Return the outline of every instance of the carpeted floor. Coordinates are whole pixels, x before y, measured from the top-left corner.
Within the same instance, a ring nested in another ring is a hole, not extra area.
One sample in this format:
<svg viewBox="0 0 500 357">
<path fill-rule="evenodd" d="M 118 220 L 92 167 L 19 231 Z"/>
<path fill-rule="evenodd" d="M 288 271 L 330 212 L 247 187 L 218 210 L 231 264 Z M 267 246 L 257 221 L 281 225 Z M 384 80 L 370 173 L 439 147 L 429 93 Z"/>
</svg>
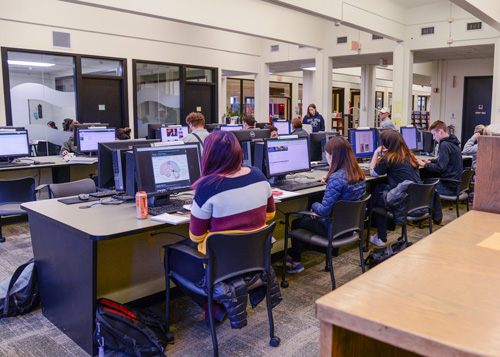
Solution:
<svg viewBox="0 0 500 357">
<path fill-rule="evenodd" d="M 302 256 L 305 270 L 302 274 L 288 275 L 290 287 L 282 290 L 283 300 L 273 311 L 276 333 L 281 339 L 281 344 L 277 349 L 269 346 L 269 328 L 265 301 L 254 310 L 248 309 L 248 326 L 240 330 L 231 330 L 228 320 L 217 327 L 220 356 L 317 356 L 319 352 L 319 323 L 315 316 L 315 300 L 331 291 L 330 274 L 324 271 L 324 255 L 316 252 L 307 252 Z M 27 315 L 0 320 L 0 356 L 20 356 L 25 357 L 88 356 L 85 352 L 46 319 L 39 308 Z M 210 330 L 204 320 L 204 313 L 185 296 L 179 296 L 173 302 L 174 310 L 172 320 L 176 343 L 168 347 L 167 356 L 209 356 L 213 354 Z M 3 230 L 7 242 L 0 244 L 0 281 L 12 274 L 16 267 L 30 259 L 32 255 L 29 227 L 28 222 L 5 220 Z M 338 257 L 334 258 L 334 270 L 338 287 L 361 275 L 358 248 L 354 246 L 342 248 Z M 428 235 L 428 229 L 408 228 L 409 241 L 416 242 Z M 442 226 L 456 218 L 455 210 L 451 211 L 445 208 Z M 389 232 L 389 241 L 396 241 L 400 234 L 400 228 L 395 232 Z M 276 274 L 280 277 L 281 269 L 274 264 Z M 106 356 L 120 355 L 107 350 Z M 461 206 L 461 214 L 465 212 L 465 206 Z M 162 311 L 165 306 L 159 306 Z"/>
</svg>

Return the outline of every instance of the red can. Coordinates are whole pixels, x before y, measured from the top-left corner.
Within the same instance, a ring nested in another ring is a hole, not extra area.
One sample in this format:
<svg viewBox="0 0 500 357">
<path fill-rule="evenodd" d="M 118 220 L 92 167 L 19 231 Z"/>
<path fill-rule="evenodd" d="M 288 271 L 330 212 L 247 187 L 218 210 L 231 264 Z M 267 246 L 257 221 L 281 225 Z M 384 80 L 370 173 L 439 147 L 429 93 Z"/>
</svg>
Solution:
<svg viewBox="0 0 500 357">
<path fill-rule="evenodd" d="M 145 191 L 140 191 L 136 193 L 136 198 L 135 196 L 136 202 L 136 215 L 137 219 L 146 219 L 148 216 L 148 206 L 147 195 Z"/>
</svg>

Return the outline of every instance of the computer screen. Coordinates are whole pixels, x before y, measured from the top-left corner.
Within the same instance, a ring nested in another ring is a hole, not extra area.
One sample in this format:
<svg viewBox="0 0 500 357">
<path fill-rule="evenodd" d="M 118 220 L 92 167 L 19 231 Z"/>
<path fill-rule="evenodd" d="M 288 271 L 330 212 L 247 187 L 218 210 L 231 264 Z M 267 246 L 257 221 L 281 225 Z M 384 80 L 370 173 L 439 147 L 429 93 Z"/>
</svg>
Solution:
<svg viewBox="0 0 500 357">
<path fill-rule="evenodd" d="M 406 144 L 410 150 L 417 150 L 417 128 L 415 127 L 400 127 L 400 132 Z"/>
<path fill-rule="evenodd" d="M 241 125 L 222 125 L 221 127 L 220 125 L 220 130 L 225 131 L 237 131 L 243 129 L 243 126 Z"/>
<path fill-rule="evenodd" d="M 182 127 L 162 127 L 158 130 L 160 130 L 160 135 L 162 143 L 163 142 L 174 141 L 178 141 L 189 134 L 189 130 L 188 127 L 184 126 Z"/>
<path fill-rule="evenodd" d="M 133 150 L 133 146 L 144 147 L 149 147 L 154 142 L 159 142 L 159 139 L 152 140 L 136 139 L 131 140 L 116 140 L 112 142 L 102 142 L 98 144 L 98 187 L 104 189 L 109 189 L 114 188 L 119 190 L 123 190 L 123 187 L 117 187 L 115 177 L 119 180 L 118 174 L 122 176 L 121 179 L 124 180 L 125 166 L 123 153 L 128 150 Z M 117 162 L 118 154 L 113 161 L 113 151 L 120 151 L 120 158 L 121 162 Z"/>
<path fill-rule="evenodd" d="M 108 128 L 106 127 L 110 124 L 106 123 L 86 123 L 84 124 L 74 124 L 73 126 L 73 130 L 75 141 L 78 136 L 78 132 L 80 129 L 97 128 Z"/>
<path fill-rule="evenodd" d="M 208 132 L 212 132 L 214 130 L 218 130 L 221 125 L 217 123 L 211 123 L 209 124 L 205 124 L 205 128 Z"/>
<path fill-rule="evenodd" d="M 19 130 L 15 131 L 7 130 L 5 131 L 0 131 L 0 157 L 7 158 L 12 157 L 12 158 L 16 157 L 29 156 L 29 145 L 28 134 L 26 130 Z"/>
<path fill-rule="evenodd" d="M 149 148 L 134 147 L 137 179 L 137 187 L 138 191 L 145 191 L 149 197 L 184 191 L 191 190 L 191 185 L 201 176 L 200 154 L 199 143 L 190 143 L 188 144 Z"/>
<path fill-rule="evenodd" d="M 338 132 L 327 132 L 327 135 L 321 139 L 321 146 L 322 160 L 321 158 L 322 163 L 327 163 L 325 150 L 325 146 L 328 141 L 332 138 L 335 137 L 340 136 L 340 133 Z"/>
<path fill-rule="evenodd" d="M 263 139 L 270 138 L 270 130 L 268 129 L 240 129 L 242 130 L 234 131 L 233 133 L 241 144 L 241 142 L 256 140 L 254 139 Z"/>
<path fill-rule="evenodd" d="M 331 132 L 321 132 L 311 133 L 309 137 L 310 139 L 310 151 L 309 153 L 310 161 L 322 161 L 322 155 L 324 143 L 322 145 L 322 142 L 326 136 L 337 136 L 341 134 L 339 132 L 335 132 L 329 131 Z"/>
<path fill-rule="evenodd" d="M 350 129 L 348 134 L 350 143 L 356 157 L 371 157 L 376 149 L 376 129 Z"/>
<path fill-rule="evenodd" d="M 266 146 L 265 150 L 266 154 L 267 171 L 268 177 L 284 175 L 291 173 L 307 171 L 310 171 L 309 150 L 308 138 L 296 138 L 294 139 L 270 139 L 266 141 Z"/>
<path fill-rule="evenodd" d="M 78 129 L 77 144 L 78 150 L 83 153 L 98 151 L 98 144 L 101 142 L 110 142 L 116 140 L 115 132 L 115 128 L 101 128 L 103 129 L 95 128 L 91 128 L 87 129 Z"/>
<path fill-rule="evenodd" d="M 277 121 L 273 121 L 272 124 L 274 126 L 278 129 L 278 135 L 289 135 L 290 133 L 290 122 L 288 121 L 281 121 L 275 120 Z"/>
<path fill-rule="evenodd" d="M 417 150 L 423 151 L 423 132 L 418 130 L 417 133 Z"/>
</svg>

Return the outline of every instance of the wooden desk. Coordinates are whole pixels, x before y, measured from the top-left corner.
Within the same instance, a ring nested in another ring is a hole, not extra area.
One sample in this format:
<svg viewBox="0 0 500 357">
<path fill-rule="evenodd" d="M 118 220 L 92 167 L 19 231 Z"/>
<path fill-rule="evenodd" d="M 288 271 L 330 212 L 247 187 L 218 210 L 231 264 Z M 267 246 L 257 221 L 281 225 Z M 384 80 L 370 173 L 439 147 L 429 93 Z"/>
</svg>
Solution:
<svg viewBox="0 0 500 357">
<path fill-rule="evenodd" d="M 320 356 L 371 356 L 376 355 L 387 356 L 419 354 L 429 356 L 500 356 L 500 251 L 475 246 L 495 232 L 500 232 L 500 214 L 470 211 L 411 247 L 329 294 L 316 301 L 316 315 L 321 321 Z"/>
</svg>

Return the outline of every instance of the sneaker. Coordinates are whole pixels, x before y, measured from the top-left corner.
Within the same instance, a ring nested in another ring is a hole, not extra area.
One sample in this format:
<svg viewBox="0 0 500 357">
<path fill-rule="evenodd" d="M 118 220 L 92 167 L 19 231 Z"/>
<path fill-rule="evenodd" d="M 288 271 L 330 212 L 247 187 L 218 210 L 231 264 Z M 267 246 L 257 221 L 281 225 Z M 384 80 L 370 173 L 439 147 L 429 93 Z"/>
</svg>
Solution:
<svg viewBox="0 0 500 357">
<path fill-rule="evenodd" d="M 442 223 L 442 219 L 438 220 L 433 220 L 433 224 L 440 225 Z"/>
<path fill-rule="evenodd" d="M 369 238 L 369 242 L 379 247 L 385 246 L 386 244 L 387 243 L 378 238 L 378 234 L 375 234 Z"/>
<path fill-rule="evenodd" d="M 289 268 L 286 269 L 287 273 L 293 274 L 300 273 L 304 271 L 304 268 L 301 263 L 299 263 L 295 266 L 293 266 Z"/>
</svg>

